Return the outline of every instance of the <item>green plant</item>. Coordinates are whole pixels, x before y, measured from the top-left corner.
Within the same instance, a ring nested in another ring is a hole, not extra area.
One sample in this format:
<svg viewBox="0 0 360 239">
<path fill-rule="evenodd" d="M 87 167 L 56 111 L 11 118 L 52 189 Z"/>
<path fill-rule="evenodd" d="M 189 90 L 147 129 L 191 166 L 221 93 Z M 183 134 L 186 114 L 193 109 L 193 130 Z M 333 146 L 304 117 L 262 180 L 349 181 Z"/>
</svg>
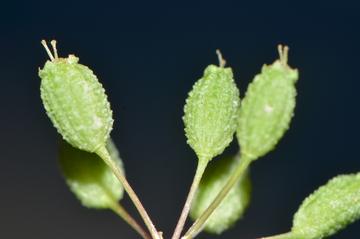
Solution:
<svg viewBox="0 0 360 239">
<path fill-rule="evenodd" d="M 270 65 L 265 65 L 249 86 L 245 96 L 241 101 L 231 68 L 225 66 L 225 61 L 218 50 L 219 66 L 211 65 L 205 69 L 203 77 L 196 82 L 190 92 L 184 108 L 184 122 L 187 141 L 198 157 L 198 166 L 186 201 L 173 235 L 171 239 L 187 239 L 196 237 L 202 230 L 212 233 L 219 234 L 231 227 L 243 214 L 250 200 L 250 188 L 249 167 L 251 163 L 272 150 L 287 130 L 294 112 L 296 91 L 295 84 L 298 79 L 298 71 L 288 67 L 288 47 L 278 46 L 280 58 Z M 78 63 L 78 58 L 72 55 L 66 58 L 58 58 L 55 40 L 51 42 L 53 53 L 48 47 L 45 41 L 42 42 L 50 58 L 39 72 L 41 80 L 41 97 L 47 113 L 53 124 L 64 139 L 60 146 L 60 165 L 65 179 L 71 190 L 85 207 L 101 209 L 110 209 L 120 216 L 145 239 L 163 239 L 162 231 L 157 230 L 136 194 L 126 179 L 123 165 L 116 147 L 109 137 L 113 122 L 111 109 L 104 90 L 97 78 L 89 68 Z M 266 238 L 291 239 L 320 239 L 332 235 L 360 217 L 360 174 L 338 176 L 320 188 L 305 200 L 295 215 L 292 229 L 288 233 Z M 126 211 L 119 202 L 123 195 L 123 189 L 127 192 L 142 218 L 148 230 L 144 230 Z M 232 157 L 222 157 L 208 167 L 208 163 L 216 156 L 220 155 L 233 139 L 235 132 L 239 143 L 240 152 Z M 182 233 L 184 225 L 189 213 L 194 222 L 186 233 Z"/>
</svg>

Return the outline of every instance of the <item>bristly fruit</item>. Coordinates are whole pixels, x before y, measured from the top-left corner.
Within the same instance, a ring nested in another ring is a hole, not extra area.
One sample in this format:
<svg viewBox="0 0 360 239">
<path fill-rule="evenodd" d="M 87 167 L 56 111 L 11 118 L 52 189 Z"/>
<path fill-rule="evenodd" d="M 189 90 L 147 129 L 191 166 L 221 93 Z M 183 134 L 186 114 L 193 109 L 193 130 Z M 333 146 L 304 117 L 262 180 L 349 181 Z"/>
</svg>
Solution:
<svg viewBox="0 0 360 239">
<path fill-rule="evenodd" d="M 239 122 L 237 130 L 237 137 L 240 145 L 242 156 L 253 160 L 264 155 L 273 149 L 288 128 L 292 117 L 294 113 L 296 92 L 295 84 L 298 79 L 298 70 L 290 68 L 287 64 L 288 52 L 288 48 L 279 46 L 280 59 L 275 61 L 272 65 L 264 65 L 260 74 L 256 75 L 253 81 L 249 86 L 245 96 L 241 103 L 239 118 Z"/>
<path fill-rule="evenodd" d="M 360 219 L 360 173 L 357 174 L 341 175 L 332 179 L 325 185 L 321 187 L 308 197 L 304 201 L 297 212 L 294 217 L 292 229 L 290 233 L 295 238 L 318 239 L 324 238 L 334 234 L 356 220 Z"/>
<path fill-rule="evenodd" d="M 231 68 L 224 68 L 225 63 L 218 51 L 220 62 L 220 67 L 213 65 L 208 66 L 205 70 L 203 77 L 196 82 L 188 96 L 184 110 L 184 115 L 183 119 L 185 124 L 185 130 L 188 143 L 196 153 L 199 159 L 209 160 L 218 155 L 229 145 L 233 138 L 237 125 L 238 110 L 240 104 L 239 91 L 234 81 Z"/>
<path fill-rule="evenodd" d="M 48 116 L 63 138 L 74 147 L 90 152 L 94 152 L 105 147 L 108 138 L 113 125 L 112 112 L 103 87 L 99 82 L 97 78 L 89 68 L 78 63 L 78 58 L 71 54 L 66 58 L 59 58 L 57 52 L 55 40 L 51 42 L 54 52 L 54 56 L 47 46 L 45 41 L 42 42 L 50 58 L 42 69 L 39 70 L 39 75 L 41 79 L 41 97 Z"/>
</svg>

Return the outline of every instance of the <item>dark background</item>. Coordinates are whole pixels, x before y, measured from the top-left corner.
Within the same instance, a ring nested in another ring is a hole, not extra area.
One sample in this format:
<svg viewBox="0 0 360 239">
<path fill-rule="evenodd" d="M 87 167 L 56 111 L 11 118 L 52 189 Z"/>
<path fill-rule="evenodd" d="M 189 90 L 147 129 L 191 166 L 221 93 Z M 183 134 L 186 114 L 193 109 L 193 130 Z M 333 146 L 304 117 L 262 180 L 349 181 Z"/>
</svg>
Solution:
<svg viewBox="0 0 360 239">
<path fill-rule="evenodd" d="M 359 89 L 360 19 L 359 6 L 343 1 L 332 4 L 293 2 L 282 3 L 271 1 L 267 3 L 212 2 L 184 4 L 147 2 L 119 3 L 63 2 L 29 2 L 2 3 L 0 9 L 0 100 L 1 104 L 0 131 L 1 139 L 0 178 L 0 239 L 34 238 L 38 239 L 119 238 L 139 238 L 136 234 L 110 212 L 84 209 L 66 187 L 57 167 L 57 135 L 43 109 L 39 95 L 39 78 L 36 71 L 47 61 L 47 56 L 40 43 L 41 39 L 57 39 L 61 56 L 73 53 L 79 56 L 81 62 L 94 70 L 107 90 L 114 111 L 115 123 L 112 135 L 119 148 L 126 167 L 128 178 L 156 223 L 169 239 L 180 212 L 196 166 L 196 157 L 185 141 L 182 119 L 184 101 L 192 85 L 202 74 L 203 69 L 209 64 L 217 63 L 215 49 L 219 47 L 233 70 L 242 95 L 254 75 L 259 72 L 262 64 L 273 62 L 277 57 L 276 45 L 282 43 L 290 46 L 290 65 L 299 69 L 297 108 L 289 131 L 275 150 L 252 165 L 253 191 L 252 202 L 244 218 L 231 230 L 218 237 L 203 235 L 199 238 L 253 238 L 285 232 L 290 229 L 293 214 L 305 196 L 337 174 L 360 171 L 359 146 Z M 360 224 L 356 223 L 332 238 L 360 238 Z M 235 142 L 226 154 L 237 152 Z M 123 203 L 135 213 L 127 197 Z"/>
</svg>

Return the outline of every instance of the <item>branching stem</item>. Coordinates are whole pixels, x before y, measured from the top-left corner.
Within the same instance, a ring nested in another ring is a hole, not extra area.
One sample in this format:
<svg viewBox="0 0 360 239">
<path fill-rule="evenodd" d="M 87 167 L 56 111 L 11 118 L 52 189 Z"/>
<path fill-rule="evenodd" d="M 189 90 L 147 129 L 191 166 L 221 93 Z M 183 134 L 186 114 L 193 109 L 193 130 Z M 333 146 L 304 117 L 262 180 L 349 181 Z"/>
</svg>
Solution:
<svg viewBox="0 0 360 239">
<path fill-rule="evenodd" d="M 110 208 L 118 215 L 127 223 L 144 239 L 151 239 L 151 237 L 136 221 L 120 204 L 116 203 Z"/>
<path fill-rule="evenodd" d="M 174 232 L 172 238 L 173 239 L 179 239 L 181 235 L 183 228 L 189 213 L 193 199 L 197 190 L 202 177 L 209 160 L 205 159 L 199 159 L 199 160 L 195 175 L 191 186 L 184 206 L 181 214 Z"/>
<path fill-rule="evenodd" d="M 240 161 L 238 166 L 227 182 L 217 196 L 213 201 L 208 207 L 194 223 L 186 233 L 184 237 L 181 238 L 184 239 L 190 239 L 194 237 L 199 233 L 201 232 L 207 220 L 215 210 L 225 198 L 232 188 L 238 181 L 241 178 L 251 162 L 251 160 L 245 157 L 242 157 Z"/>
<path fill-rule="evenodd" d="M 125 190 L 128 194 L 133 203 L 137 209 L 142 218 L 150 233 L 153 239 L 161 239 L 161 235 L 157 230 L 151 220 L 136 194 L 128 182 L 119 166 L 112 160 L 108 152 L 105 147 L 103 147 L 96 151 L 96 152 L 110 168 L 113 172 L 114 174 L 122 184 Z"/>
</svg>

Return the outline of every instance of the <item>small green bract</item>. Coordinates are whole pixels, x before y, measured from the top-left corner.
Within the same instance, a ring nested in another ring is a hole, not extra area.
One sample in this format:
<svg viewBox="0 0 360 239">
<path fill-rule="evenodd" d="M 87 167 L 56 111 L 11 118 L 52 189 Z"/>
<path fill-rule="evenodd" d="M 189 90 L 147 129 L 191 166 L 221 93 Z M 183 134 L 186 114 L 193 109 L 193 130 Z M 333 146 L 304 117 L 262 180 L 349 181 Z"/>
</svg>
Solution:
<svg viewBox="0 0 360 239">
<path fill-rule="evenodd" d="M 67 58 L 58 58 L 55 43 L 53 40 L 52 44 L 54 49 L 55 57 L 52 55 L 44 42 L 43 43 L 49 54 L 51 61 L 47 61 L 43 69 L 39 70 L 39 75 L 41 79 L 41 97 L 48 116 L 58 131 L 68 143 L 77 148 L 90 152 L 94 152 L 105 145 L 111 131 L 113 122 L 111 109 L 103 88 L 97 78 L 89 68 L 78 63 L 78 58 L 72 55 Z"/>
</svg>

